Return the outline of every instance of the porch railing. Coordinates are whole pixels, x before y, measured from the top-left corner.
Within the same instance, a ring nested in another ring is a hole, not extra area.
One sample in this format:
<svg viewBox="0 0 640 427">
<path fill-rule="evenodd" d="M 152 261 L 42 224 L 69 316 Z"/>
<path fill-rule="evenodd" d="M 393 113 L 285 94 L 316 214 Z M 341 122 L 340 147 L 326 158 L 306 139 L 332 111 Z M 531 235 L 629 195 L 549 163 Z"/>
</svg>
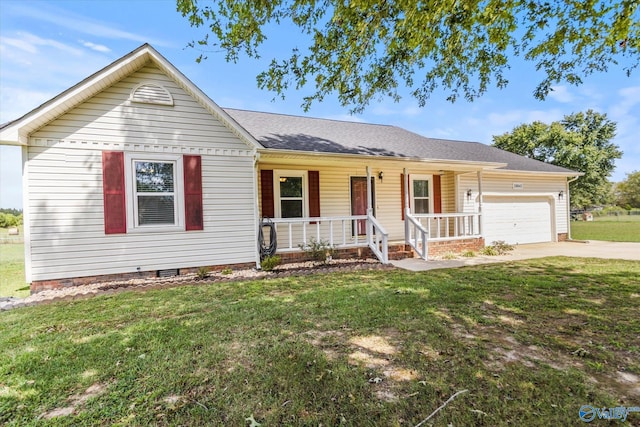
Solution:
<svg viewBox="0 0 640 427">
<path fill-rule="evenodd" d="M 371 215 L 353 215 L 349 216 L 327 217 L 279 218 L 271 219 L 275 226 L 278 244 L 278 251 L 295 251 L 308 244 L 312 237 L 318 242 L 323 241 L 333 248 L 362 247 L 369 246 L 375 255 L 384 263 L 388 263 L 388 234 L 377 220 Z M 359 230 L 366 230 L 366 235 L 360 235 Z M 366 229 L 362 229 L 361 222 L 366 222 Z"/>
<path fill-rule="evenodd" d="M 388 264 L 388 234 L 386 231 L 373 215 L 369 214 L 367 217 L 367 238 L 370 249 L 383 264 Z"/>
<path fill-rule="evenodd" d="M 410 216 L 419 222 L 422 227 L 426 230 L 428 239 L 432 241 L 450 240 L 481 237 L 480 213 L 439 213 L 437 214 L 411 214 Z"/>
<path fill-rule="evenodd" d="M 428 255 L 428 230 L 423 227 L 418 218 L 412 215 L 407 208 L 405 212 L 405 242 L 411 246 L 414 250 L 422 259 L 426 260 Z"/>
<path fill-rule="evenodd" d="M 282 218 L 275 218 L 271 220 L 276 226 L 276 230 L 278 238 L 278 248 L 285 250 L 296 250 L 307 243 L 312 236 L 318 241 L 323 240 L 333 247 L 339 248 L 342 247 L 367 246 L 367 241 L 366 236 L 358 235 L 357 231 L 359 221 L 366 221 L 367 215 L 356 215 L 354 216 L 328 217 Z"/>
</svg>

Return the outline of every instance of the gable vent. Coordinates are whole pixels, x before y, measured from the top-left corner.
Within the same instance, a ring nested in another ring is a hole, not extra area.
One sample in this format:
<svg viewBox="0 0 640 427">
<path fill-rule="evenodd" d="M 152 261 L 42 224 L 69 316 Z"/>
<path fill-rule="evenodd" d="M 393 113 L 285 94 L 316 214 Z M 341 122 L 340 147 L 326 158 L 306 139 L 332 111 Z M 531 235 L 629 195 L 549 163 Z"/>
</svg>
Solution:
<svg viewBox="0 0 640 427">
<path fill-rule="evenodd" d="M 133 89 L 130 96 L 130 101 L 134 102 L 151 104 L 168 105 L 173 106 L 174 104 L 171 94 L 162 86 L 154 84 L 145 83 L 140 85 Z"/>
</svg>

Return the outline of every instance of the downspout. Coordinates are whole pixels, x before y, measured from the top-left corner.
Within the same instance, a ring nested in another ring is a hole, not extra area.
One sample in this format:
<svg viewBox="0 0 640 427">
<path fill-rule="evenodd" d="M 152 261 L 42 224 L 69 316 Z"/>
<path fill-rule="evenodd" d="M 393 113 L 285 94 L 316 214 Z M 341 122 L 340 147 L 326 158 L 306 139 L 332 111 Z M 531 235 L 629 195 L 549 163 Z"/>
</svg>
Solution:
<svg viewBox="0 0 640 427">
<path fill-rule="evenodd" d="M 256 268 L 259 269 L 261 268 L 260 255 L 260 251 L 258 246 L 259 236 L 260 221 L 258 205 L 259 202 L 258 197 L 258 163 L 260 158 L 260 154 L 255 148 L 253 151 L 253 157 L 254 161 L 253 168 L 253 188 L 254 210 L 254 233 L 256 245 L 255 246 L 255 252 Z"/>
<path fill-rule="evenodd" d="M 571 226 L 570 221 L 571 223 L 570 210 L 570 197 L 569 184 L 572 182 L 576 181 L 579 177 L 580 176 L 576 176 L 571 179 L 567 180 L 565 186 L 566 186 L 565 190 L 566 194 L 566 205 L 567 227 L 567 240 L 572 240 L 571 237 Z"/>
<path fill-rule="evenodd" d="M 28 145 L 22 146 L 22 186 L 23 194 L 22 198 L 23 212 L 23 233 L 24 247 L 25 263 L 24 267 L 25 271 L 25 278 L 27 283 L 32 283 L 32 273 L 31 269 L 32 264 L 31 251 L 30 224 L 29 193 L 29 180 Z"/>
</svg>

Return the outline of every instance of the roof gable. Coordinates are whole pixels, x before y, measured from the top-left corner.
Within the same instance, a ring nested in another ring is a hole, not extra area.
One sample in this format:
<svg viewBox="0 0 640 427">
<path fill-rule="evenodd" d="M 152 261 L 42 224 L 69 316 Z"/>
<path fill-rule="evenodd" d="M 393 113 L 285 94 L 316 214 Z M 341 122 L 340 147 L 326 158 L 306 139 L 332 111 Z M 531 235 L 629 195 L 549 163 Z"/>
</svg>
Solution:
<svg viewBox="0 0 640 427">
<path fill-rule="evenodd" d="M 148 44 L 145 44 L 97 72 L 21 117 L 13 121 L 0 126 L 0 144 L 9 145 L 26 145 L 30 134 L 71 110 L 117 82 L 130 75 L 143 67 L 151 61 L 208 111 L 239 137 L 245 143 L 251 148 L 260 148 L 260 144 L 240 126 L 221 108 L 167 60 Z"/>
</svg>

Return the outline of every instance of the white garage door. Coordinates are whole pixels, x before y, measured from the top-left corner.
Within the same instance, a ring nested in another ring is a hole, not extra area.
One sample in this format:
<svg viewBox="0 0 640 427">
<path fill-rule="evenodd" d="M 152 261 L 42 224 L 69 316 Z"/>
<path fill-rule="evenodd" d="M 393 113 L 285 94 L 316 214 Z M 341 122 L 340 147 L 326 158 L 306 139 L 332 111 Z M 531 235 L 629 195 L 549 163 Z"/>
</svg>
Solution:
<svg viewBox="0 0 640 427">
<path fill-rule="evenodd" d="M 546 198 L 518 197 L 497 197 L 485 196 L 483 205 L 484 231 L 485 241 L 487 245 L 495 241 L 501 240 L 511 244 L 519 244 L 545 242 L 553 241 L 552 234 L 552 219 L 550 201 Z"/>
</svg>

